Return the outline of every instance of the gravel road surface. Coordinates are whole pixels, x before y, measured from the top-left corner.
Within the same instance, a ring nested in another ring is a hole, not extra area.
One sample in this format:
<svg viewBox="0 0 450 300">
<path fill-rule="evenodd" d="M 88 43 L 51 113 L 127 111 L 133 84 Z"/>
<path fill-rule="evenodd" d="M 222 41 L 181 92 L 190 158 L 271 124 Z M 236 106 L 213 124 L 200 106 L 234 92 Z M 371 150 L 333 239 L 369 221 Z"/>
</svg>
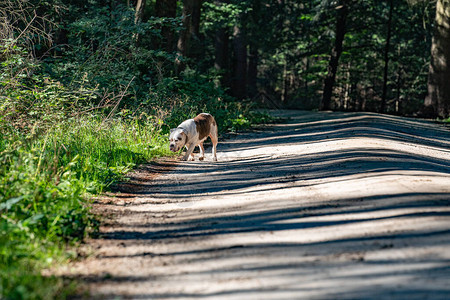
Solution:
<svg viewBox="0 0 450 300">
<path fill-rule="evenodd" d="M 92 294 L 101 299 L 423 299 L 450 299 L 450 130 L 444 126 L 425 121 L 368 113 L 344 113 L 288 111 L 277 111 L 273 113 L 290 119 L 284 123 L 271 125 L 218 142 L 218 162 L 213 162 L 208 148 L 205 161 L 183 162 L 167 159 L 143 166 L 129 174 L 129 182 L 118 184 L 116 192 L 100 197 L 94 205 L 96 211 L 104 217 L 100 237 L 88 240 L 83 250 L 87 254 L 86 258 L 56 272 L 65 276 L 82 279 Z"/>
</svg>

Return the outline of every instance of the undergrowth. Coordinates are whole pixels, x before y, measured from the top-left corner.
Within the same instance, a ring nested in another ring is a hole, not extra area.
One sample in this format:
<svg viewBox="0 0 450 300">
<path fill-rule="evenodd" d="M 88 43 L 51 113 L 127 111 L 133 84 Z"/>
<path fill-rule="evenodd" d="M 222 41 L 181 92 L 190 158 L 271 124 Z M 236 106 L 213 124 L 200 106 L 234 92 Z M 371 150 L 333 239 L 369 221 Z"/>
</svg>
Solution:
<svg viewBox="0 0 450 300">
<path fill-rule="evenodd" d="M 113 182 L 119 179 L 136 164 L 148 161 L 155 157 L 169 154 L 163 135 L 150 124 L 138 120 L 126 121 L 117 118 L 105 121 L 97 116 L 91 116 L 58 122 L 44 132 L 38 133 L 29 132 L 25 134 L 13 131 L 7 124 L 2 123 L 0 151 L 0 262 L 2 266 L 0 276 L 0 294 L 9 299 L 51 299 L 55 297 L 64 297 L 67 286 L 60 278 L 45 278 L 40 275 L 41 269 L 74 258 L 74 252 L 65 250 L 80 241 L 89 233 L 96 230 L 97 222 L 94 216 L 90 213 L 91 195 L 98 193 Z"/>
</svg>

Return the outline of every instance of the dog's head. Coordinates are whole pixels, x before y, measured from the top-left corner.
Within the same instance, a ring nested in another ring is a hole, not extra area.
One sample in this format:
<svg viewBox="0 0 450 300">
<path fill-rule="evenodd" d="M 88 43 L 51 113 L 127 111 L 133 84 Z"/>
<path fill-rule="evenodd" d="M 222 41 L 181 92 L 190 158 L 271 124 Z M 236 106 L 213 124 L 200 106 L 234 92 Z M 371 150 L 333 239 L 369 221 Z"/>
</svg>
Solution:
<svg viewBox="0 0 450 300">
<path fill-rule="evenodd" d="M 181 128 L 177 128 L 175 129 L 171 129 L 171 132 L 169 138 L 170 143 L 169 146 L 170 151 L 174 152 L 178 152 L 186 143 L 187 139 L 187 136 L 185 132 Z"/>
</svg>

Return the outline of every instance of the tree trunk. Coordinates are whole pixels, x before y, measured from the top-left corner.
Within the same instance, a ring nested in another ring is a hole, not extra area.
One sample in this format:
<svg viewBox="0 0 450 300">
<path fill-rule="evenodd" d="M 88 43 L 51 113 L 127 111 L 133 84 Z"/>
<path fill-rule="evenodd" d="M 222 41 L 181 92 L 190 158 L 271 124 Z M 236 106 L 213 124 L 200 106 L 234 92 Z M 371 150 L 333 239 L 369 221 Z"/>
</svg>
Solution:
<svg viewBox="0 0 450 300">
<path fill-rule="evenodd" d="M 135 24 L 138 24 L 142 22 L 144 17 L 145 8 L 146 0 L 138 0 L 136 1 L 135 14 Z M 137 33 L 136 33 L 132 35 L 137 45 L 138 43 L 139 45 L 140 39 L 139 34 Z"/>
<path fill-rule="evenodd" d="M 201 5 L 202 7 L 203 0 L 193 0 L 192 3 L 192 12 L 191 19 L 192 17 L 191 27 L 190 29 L 192 38 L 200 40 L 199 39 L 200 20 L 201 18 Z"/>
<path fill-rule="evenodd" d="M 183 0 L 183 8 L 182 12 L 183 28 L 180 34 L 178 41 L 177 46 L 178 53 L 176 61 L 177 67 L 177 73 L 181 72 L 185 67 L 185 63 L 184 58 L 190 56 L 191 44 L 191 38 L 193 37 L 198 41 L 200 19 L 201 7 L 203 0 Z"/>
<path fill-rule="evenodd" d="M 389 53 L 390 43 L 392 31 L 392 26 L 393 4 L 393 0 L 390 0 L 390 5 L 388 18 L 387 25 L 387 35 L 384 53 L 384 64 L 383 85 L 382 96 L 380 112 L 384 113 L 386 112 L 387 94 L 388 69 L 389 59 Z"/>
<path fill-rule="evenodd" d="M 185 69 L 185 58 L 187 55 L 187 50 L 189 46 L 190 36 L 191 21 L 192 9 L 192 0 L 183 0 L 182 18 L 183 28 L 180 33 L 177 44 L 176 72 L 179 73 Z"/>
<path fill-rule="evenodd" d="M 146 0 L 137 0 L 136 4 L 135 15 L 135 24 L 137 24 L 143 21 L 144 14 L 145 8 Z"/>
<path fill-rule="evenodd" d="M 282 83 L 281 98 L 281 102 L 285 105 L 286 105 L 287 97 L 287 58 L 284 59 L 282 78 Z"/>
<path fill-rule="evenodd" d="M 175 18 L 176 16 L 177 0 L 156 0 L 155 7 L 155 13 L 157 17 L 164 18 Z M 174 33 L 173 29 L 168 26 L 163 26 L 161 29 L 161 34 L 162 38 L 161 42 L 154 48 L 160 48 L 160 47 L 164 48 L 168 52 L 172 52 L 174 49 Z"/>
<path fill-rule="evenodd" d="M 349 108 L 350 97 L 351 89 L 351 72 L 350 74 L 351 65 L 349 62 L 346 67 L 346 82 L 344 90 L 343 101 L 342 109 L 346 112 Z"/>
<path fill-rule="evenodd" d="M 396 96 L 395 113 L 399 115 L 403 114 L 402 113 L 402 103 L 401 99 L 402 99 L 401 95 L 402 79 L 402 68 L 400 67 L 398 67 L 396 77 Z"/>
<path fill-rule="evenodd" d="M 190 32 L 191 30 L 191 40 L 189 52 L 189 57 L 193 58 L 198 59 L 202 58 L 202 53 L 203 55 L 204 48 L 202 44 L 200 33 L 201 8 L 203 0 L 194 0 L 192 8 L 192 17 Z"/>
<path fill-rule="evenodd" d="M 325 79 L 321 109 L 324 110 L 329 110 L 331 105 L 331 100 L 337 72 L 339 60 L 342 52 L 342 47 L 346 31 L 346 24 L 348 13 L 347 1 L 343 0 L 345 1 L 340 1 L 336 9 L 337 11 L 336 29 L 335 34 L 336 34 L 334 47 L 333 47 L 328 67 L 328 72 Z"/>
<path fill-rule="evenodd" d="M 216 31 L 215 38 L 215 58 L 214 67 L 222 76 L 221 85 L 229 87 L 230 83 L 229 82 L 229 62 L 228 58 L 229 50 L 229 35 L 228 31 L 225 27 L 221 27 Z"/>
<path fill-rule="evenodd" d="M 257 93 L 257 78 L 258 56 L 258 49 L 255 44 L 250 44 L 248 62 L 248 77 L 247 75 L 248 83 L 248 96 L 250 97 L 254 97 Z"/>
<path fill-rule="evenodd" d="M 247 64 L 246 45 L 242 30 L 239 25 L 234 26 L 233 34 L 234 64 L 234 74 L 232 82 L 232 93 L 236 98 L 241 99 L 245 98 L 246 94 L 246 86 Z"/>
<path fill-rule="evenodd" d="M 305 102 L 308 101 L 309 101 L 309 96 L 308 81 L 308 77 L 310 65 L 310 61 L 309 57 L 306 57 L 303 59 L 304 61 L 303 65 L 305 66 L 304 69 L 304 76 L 303 74 L 304 82 L 304 98 Z"/>
<path fill-rule="evenodd" d="M 224 22 L 218 24 L 218 28 L 215 34 L 214 46 L 215 48 L 214 67 L 218 72 L 221 76 L 220 84 L 224 87 L 231 88 L 230 79 L 230 75 L 229 54 L 230 56 L 229 47 L 229 36 L 230 36 L 228 28 Z M 217 0 L 213 2 L 217 7 L 221 7 L 223 5 L 228 3 L 228 0 Z"/>
<path fill-rule="evenodd" d="M 227 69 L 228 65 L 228 59 L 229 37 L 227 29 L 224 27 L 217 29 L 215 36 L 215 63 L 214 65 L 216 70 L 221 71 L 223 71 Z"/>
<path fill-rule="evenodd" d="M 446 118 L 450 116 L 450 1 L 446 0 L 437 0 L 435 27 L 432 43 L 431 52 L 431 59 L 428 80 L 428 94 L 425 100 L 425 106 L 424 113 L 430 117 L 436 117 Z"/>
</svg>

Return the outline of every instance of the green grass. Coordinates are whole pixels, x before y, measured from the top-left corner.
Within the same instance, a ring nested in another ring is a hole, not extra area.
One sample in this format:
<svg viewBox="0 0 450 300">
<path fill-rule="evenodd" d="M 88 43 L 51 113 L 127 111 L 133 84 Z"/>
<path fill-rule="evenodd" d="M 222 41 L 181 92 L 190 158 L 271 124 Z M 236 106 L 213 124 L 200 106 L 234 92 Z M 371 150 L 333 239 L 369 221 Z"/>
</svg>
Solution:
<svg viewBox="0 0 450 300">
<path fill-rule="evenodd" d="M 148 161 L 157 156 L 169 155 L 165 136 L 151 124 L 135 119 L 126 121 L 119 119 L 104 121 L 98 116 L 73 119 L 53 124 L 39 134 L 37 127 L 25 134 L 12 128 L 5 122 L 1 123 L 0 150 L 0 266 L 0 298 L 11 299 L 63 299 L 73 291 L 73 285 L 58 277 L 46 277 L 41 275 L 42 269 L 66 262 L 76 256 L 73 251 L 66 251 L 97 228 L 97 222 L 90 212 L 91 200 L 90 195 L 100 192 L 111 183 L 119 179 L 136 164 Z"/>
</svg>

